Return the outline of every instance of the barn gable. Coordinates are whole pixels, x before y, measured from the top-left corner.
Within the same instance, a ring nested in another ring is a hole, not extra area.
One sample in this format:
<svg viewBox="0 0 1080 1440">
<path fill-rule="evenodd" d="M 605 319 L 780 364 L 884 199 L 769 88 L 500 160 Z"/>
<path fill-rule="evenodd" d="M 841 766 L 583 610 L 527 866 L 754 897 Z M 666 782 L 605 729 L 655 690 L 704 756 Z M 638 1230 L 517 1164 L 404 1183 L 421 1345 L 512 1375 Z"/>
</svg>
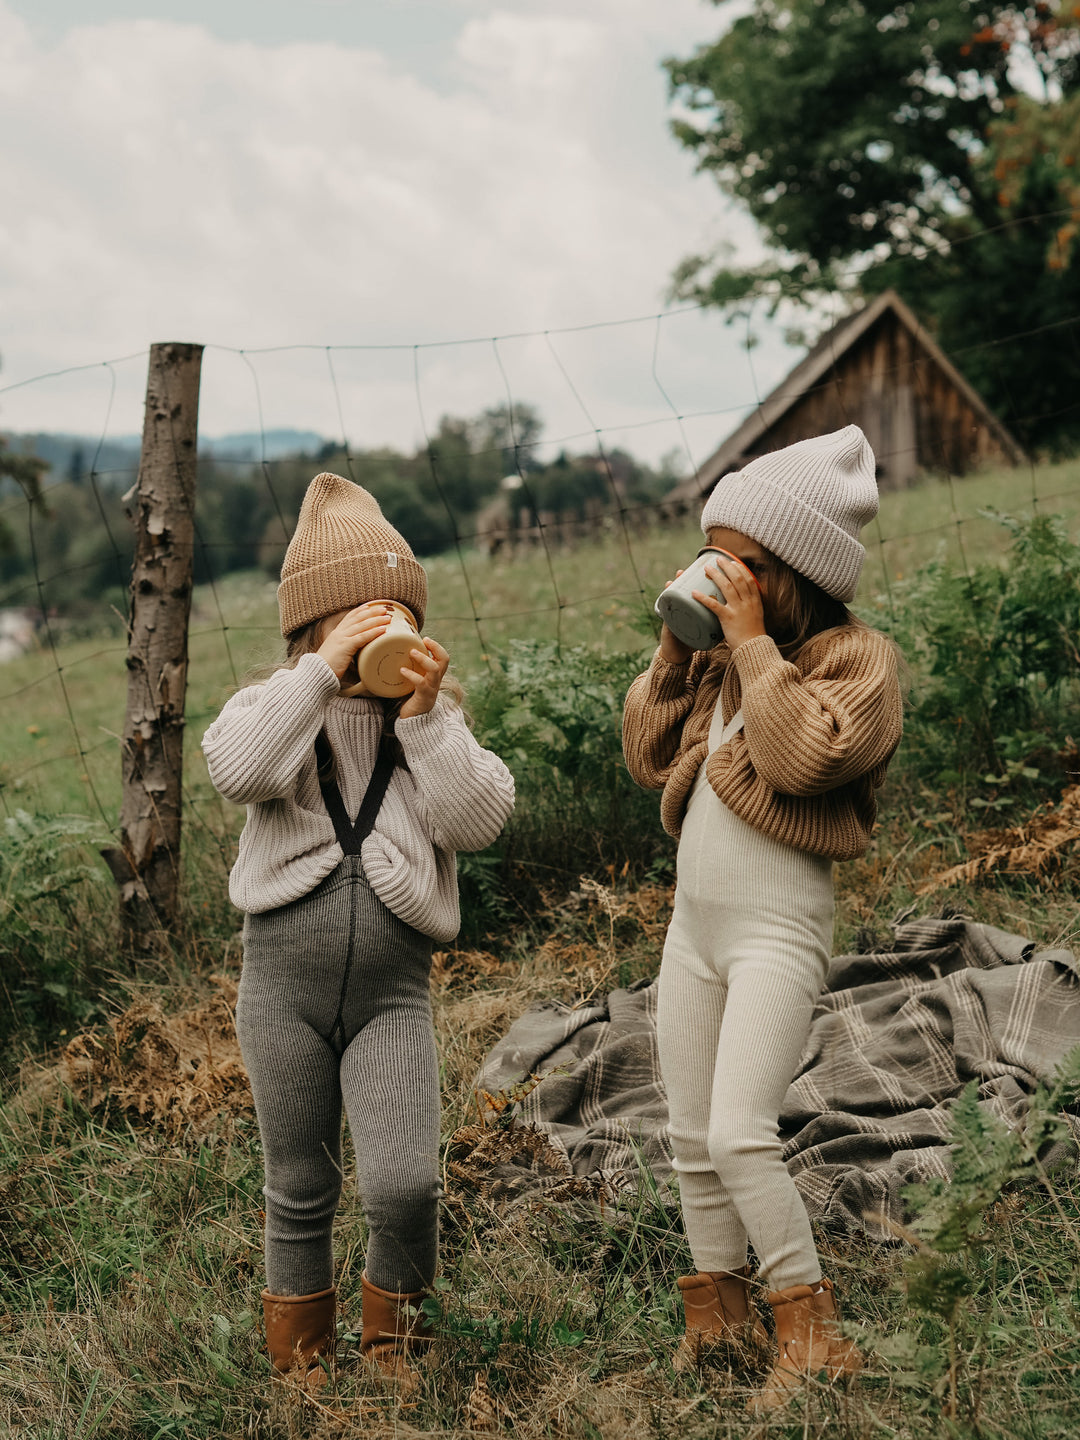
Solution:
<svg viewBox="0 0 1080 1440">
<path fill-rule="evenodd" d="M 877 458 L 880 488 L 904 488 L 923 470 L 961 474 L 984 463 L 1015 464 L 1025 460 L 1021 447 L 929 335 L 895 291 L 889 290 L 858 312 L 843 319 L 826 334 L 701 467 L 672 491 L 670 499 L 692 501 L 707 492 L 721 475 L 742 467 L 755 457 L 794 442 L 856 423 L 865 431 Z"/>
</svg>

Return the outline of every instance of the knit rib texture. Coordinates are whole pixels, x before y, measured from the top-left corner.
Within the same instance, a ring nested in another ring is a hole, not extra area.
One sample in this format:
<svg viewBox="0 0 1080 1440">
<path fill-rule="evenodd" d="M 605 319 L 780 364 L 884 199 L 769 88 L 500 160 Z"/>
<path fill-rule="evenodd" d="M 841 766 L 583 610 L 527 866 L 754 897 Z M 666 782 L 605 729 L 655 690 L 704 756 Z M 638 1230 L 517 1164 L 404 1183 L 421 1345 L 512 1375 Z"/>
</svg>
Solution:
<svg viewBox="0 0 1080 1440">
<path fill-rule="evenodd" d="M 895 649 L 885 636 L 865 626 L 844 626 L 815 636 L 791 662 L 783 658 L 770 636 L 760 636 L 741 644 L 733 654 L 725 644 L 693 655 L 685 664 L 672 665 L 657 650 L 648 671 L 632 683 L 624 706 L 623 749 L 629 774 L 643 787 L 662 790 L 661 817 L 668 834 L 679 836 L 690 791 L 706 758 L 709 785 L 728 808 L 754 829 L 811 854 L 844 861 L 866 852 L 876 816 L 876 795 L 902 734 L 902 702 Z M 746 727 L 732 741 L 709 756 L 707 733 L 718 701 L 726 718 L 742 707 Z"/>
<path fill-rule="evenodd" d="M 284 558 L 278 595 L 282 635 L 287 636 L 310 622 L 374 600 L 396 600 L 413 612 L 418 629 L 423 627 L 427 598 L 427 576 L 404 537 L 385 519 L 376 499 L 361 486 L 328 471 L 313 478 L 305 493 L 295 531 Z"/>
<path fill-rule="evenodd" d="M 820 1269 L 805 1207 L 783 1161 L 777 1122 L 787 1089 L 798 1069 L 831 951 L 833 916 L 832 864 L 752 829 L 717 798 L 703 765 L 693 788 L 679 846 L 676 896 L 659 978 L 657 1028 L 660 1063 L 669 1101 L 671 1141 L 688 1241 L 697 1271 L 735 1270 L 745 1264 L 749 1237 L 764 1277 L 773 1289 L 818 1281 Z M 723 754 L 739 737 L 712 753 Z"/>
<path fill-rule="evenodd" d="M 875 457 L 860 427 L 851 424 L 837 432 L 809 438 L 758 457 L 739 471 L 720 477 L 704 506 L 701 523 L 704 534 L 714 527 L 728 527 L 750 537 L 833 596 L 844 601 L 854 600 L 866 551 L 857 537 L 862 529 L 879 511 Z"/>
<path fill-rule="evenodd" d="M 230 896 L 235 906 L 254 915 L 292 902 L 310 891 L 337 867 L 343 856 L 319 789 L 314 747 L 319 728 L 325 729 L 336 759 L 336 778 L 350 817 L 358 813 L 375 761 L 385 712 L 379 700 L 340 697 L 335 672 L 320 656 L 304 655 L 293 669 L 278 670 L 265 684 L 247 687 L 231 697 L 203 737 L 203 749 L 212 782 L 224 797 L 249 807 L 230 884 Z M 514 779 L 499 757 L 477 744 L 457 706 L 440 700 L 428 714 L 398 720 L 395 729 L 407 763 L 395 770 L 373 830 L 362 846 L 363 869 L 376 895 L 403 921 L 443 944 L 454 938 L 460 926 L 455 851 L 483 849 L 497 838 L 514 805 Z"/>
<path fill-rule="evenodd" d="M 392 914 L 367 885 L 359 856 L 350 856 L 316 889 L 294 904 L 246 919 L 243 968 L 237 1003 L 237 1030 L 256 1105 L 265 1163 L 265 1234 L 267 1287 L 276 1295 L 308 1295 L 333 1285 L 332 1227 L 342 1188 L 341 1122 L 344 1103 L 355 1150 L 358 1186 L 369 1232 L 365 1269 L 375 1285 L 393 1292 L 414 1292 L 430 1285 L 436 1266 L 440 1185 L 439 1078 L 429 996 L 431 942 Z"/>
</svg>

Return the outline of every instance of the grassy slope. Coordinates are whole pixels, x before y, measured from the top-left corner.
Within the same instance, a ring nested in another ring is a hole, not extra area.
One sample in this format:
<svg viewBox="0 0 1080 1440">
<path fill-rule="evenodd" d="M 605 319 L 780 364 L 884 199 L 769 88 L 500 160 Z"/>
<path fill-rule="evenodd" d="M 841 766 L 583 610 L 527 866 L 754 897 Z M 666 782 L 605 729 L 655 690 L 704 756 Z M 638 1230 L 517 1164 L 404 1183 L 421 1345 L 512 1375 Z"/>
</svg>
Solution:
<svg viewBox="0 0 1080 1440">
<path fill-rule="evenodd" d="M 314 1405 L 268 1381 L 259 1328 L 261 1166 L 254 1123 L 171 1139 L 107 1106 L 90 1112 L 45 1074 L 32 1087 L 29 1113 L 9 1105 L 0 1134 L 0 1434 L 46 1440 L 102 1435 L 127 1440 L 164 1437 L 443 1436 L 496 1432 L 587 1440 L 677 1436 L 699 1440 L 748 1434 L 817 1437 L 1068 1437 L 1080 1422 L 1080 1275 L 1077 1257 L 1080 1185 L 1074 1173 L 1055 1175 L 1050 1194 L 1037 1187 L 1007 1194 L 988 1214 L 982 1242 L 962 1267 L 972 1284 L 953 1334 L 935 1317 L 917 1316 L 905 1304 L 902 1271 L 909 1250 L 822 1232 L 818 1244 L 866 1346 L 878 1352 L 852 1395 L 814 1394 L 806 1408 L 752 1428 L 741 1407 L 759 1376 L 739 1365 L 678 1377 L 668 1363 L 679 1332 L 675 1277 L 691 1267 L 676 1208 L 648 1192 L 626 1209 L 597 1212 L 573 1201 L 540 1210 L 501 1210 L 448 1173 L 442 1254 L 446 1322 L 419 1394 L 405 1404 L 365 1376 L 355 1353 L 364 1231 L 350 1174 L 335 1240 L 345 1332 L 336 1383 Z M 474 1117 L 470 1080 L 484 1051 L 531 999 L 590 990 L 601 974 L 608 939 L 605 915 L 565 911 L 543 947 L 508 943 L 493 974 L 464 971 L 435 987 L 435 1012 L 443 1070 L 444 1135 Z M 616 921 L 614 984 L 654 971 L 662 936 L 663 910 Z M 1000 921 L 1011 904 L 1039 929 L 1061 929 L 1076 898 L 1014 890 L 972 901 Z M 957 1355 L 956 1418 L 948 1415 L 950 1354 Z M 881 877 L 866 874 L 848 879 L 867 895 Z M 180 1005 L 205 983 L 164 992 Z"/>
<path fill-rule="evenodd" d="M 1072 1175 L 1055 1176 L 1052 1187 L 1009 1194 L 989 1213 L 984 1246 L 967 1263 L 975 1290 L 958 1318 L 956 1418 L 944 1414 L 950 1346 L 946 1326 L 908 1311 L 899 1275 L 905 1251 L 822 1234 L 827 1268 L 843 1286 L 849 1311 L 883 1350 L 852 1397 L 815 1396 L 806 1410 L 751 1428 L 740 1406 L 755 1377 L 739 1368 L 677 1378 L 667 1362 L 678 1328 L 673 1278 L 690 1264 L 675 1209 L 648 1195 L 628 1212 L 501 1212 L 451 1178 L 443 1251 L 449 1320 L 418 1398 L 403 1407 L 363 1376 L 346 1342 L 337 1386 L 313 1405 L 269 1385 L 259 1351 L 260 1165 L 254 1125 L 169 1140 L 109 1107 L 88 1111 L 32 1066 L 33 1107 L 8 1106 L 0 1122 L 0 1434 L 47 1440 L 71 1437 L 449 1435 L 508 1430 L 519 1436 L 718 1436 L 1072 1436 L 1080 1423 L 1077 1244 L 1080 1186 Z M 488 1046 L 534 997 L 589 991 L 601 975 L 609 934 L 602 911 L 556 906 L 537 929 L 500 938 L 492 974 L 468 969 L 435 990 L 448 1135 L 470 1116 L 472 1075 Z M 7 802 L 88 814 L 86 773 L 93 774 L 106 808 L 116 804 L 114 742 L 107 739 L 83 770 L 64 754 L 71 734 L 55 680 L 48 679 L 2 707 L 0 750 L 10 775 L 44 759 Z M 889 824 L 875 858 L 842 868 L 838 889 L 841 945 L 859 927 L 881 928 L 942 856 L 930 803 L 924 839 Z M 566 598 L 563 639 L 635 649 L 633 575 L 617 540 L 555 561 Z M 237 970 L 236 923 L 222 897 L 226 857 L 204 849 L 206 929 L 163 974 L 131 981 L 130 992 L 179 1005 L 205 991 L 209 972 Z M 495 650 L 511 635 L 551 636 L 550 579 L 542 556 L 469 564 L 469 575 L 489 617 L 484 640 Z M 1048 944 L 1076 935 L 1076 877 L 1067 874 L 1049 891 L 1018 878 L 976 892 L 935 896 Z M 87 642 L 61 655 L 79 728 L 96 743 L 101 726 L 118 732 L 123 702 L 122 654 Z M 237 672 L 273 643 L 272 588 L 254 577 L 234 577 L 217 591 Z M 199 594 L 192 643 L 192 746 L 232 679 L 213 596 Z M 483 661 L 466 600 L 455 560 L 432 562 L 432 632 L 447 636 L 466 675 Z M 629 915 L 615 923 L 618 960 L 607 984 L 654 972 L 663 935 L 663 910 L 646 922 Z M 948 491 L 934 487 L 885 499 L 882 525 L 891 536 L 927 529 L 952 512 Z M 649 595 L 697 543 L 690 526 L 633 539 L 632 548 Z M 356 1324 L 363 1228 L 350 1184 L 336 1243 L 347 1326 Z M 963 482 L 964 507 L 1022 508 L 1032 476 L 1015 474 Z M 941 532 L 896 541 L 886 553 L 893 577 L 933 549 Z M 4 693 L 51 671 L 41 656 L 5 667 Z M 1080 482 L 1078 467 L 1057 467 L 1036 474 L 1043 494 Z M 195 763 L 187 780 L 199 807 L 213 805 Z M 212 826 L 231 833 L 236 818 L 225 809 L 207 814 Z M 977 542 L 979 558 L 1000 538 L 988 527 Z"/>
<path fill-rule="evenodd" d="M 428 560 L 431 598 L 427 628 L 450 647 L 459 674 L 482 678 L 488 655 L 497 655 L 511 638 L 539 638 L 629 651 L 646 645 L 641 620 L 664 581 L 698 549 L 700 531 L 689 520 L 676 527 L 626 535 L 616 528 L 604 542 L 550 555 L 537 551 L 508 559 L 447 555 Z M 98 814 L 98 803 L 112 819 L 120 799 L 116 736 L 122 731 L 126 680 L 122 640 L 114 637 L 62 646 L 55 658 L 47 649 L 0 667 L 0 778 L 6 803 L 47 813 Z M 867 618 L 890 602 L 889 587 L 931 556 L 965 554 L 972 564 L 1006 548 L 1004 530 L 979 514 L 988 508 L 1014 513 L 1031 510 L 1033 503 L 1070 516 L 1080 511 L 1080 461 L 1065 464 L 985 474 L 950 483 L 932 481 L 912 490 L 883 496 L 880 518 L 866 535 L 869 554 L 859 603 Z M 252 665 L 275 658 L 279 644 L 274 586 L 263 574 L 232 574 L 196 592 L 190 637 L 188 788 L 197 799 L 209 794 L 197 752 L 198 738 L 228 692 Z"/>
</svg>

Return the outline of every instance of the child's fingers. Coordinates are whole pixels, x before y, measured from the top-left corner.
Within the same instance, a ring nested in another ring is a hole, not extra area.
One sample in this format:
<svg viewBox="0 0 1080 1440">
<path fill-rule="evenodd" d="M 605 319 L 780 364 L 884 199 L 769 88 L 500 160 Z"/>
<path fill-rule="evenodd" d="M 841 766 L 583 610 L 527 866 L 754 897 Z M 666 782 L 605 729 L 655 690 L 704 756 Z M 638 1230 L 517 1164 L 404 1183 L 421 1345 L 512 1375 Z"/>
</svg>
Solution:
<svg viewBox="0 0 1080 1440">
<path fill-rule="evenodd" d="M 372 613 L 362 614 L 356 611 L 345 617 L 327 638 L 333 638 L 340 641 L 352 643 L 362 636 L 370 637 L 385 630 L 390 622 L 390 617 L 384 613 Z"/>
<path fill-rule="evenodd" d="M 385 604 L 381 602 L 365 602 L 365 604 L 355 607 L 347 612 L 338 623 L 337 629 L 353 628 L 369 619 L 387 617 L 389 613 Z"/>
<path fill-rule="evenodd" d="M 715 564 L 711 563 L 706 567 L 706 573 L 719 588 L 728 604 L 739 602 L 752 602 L 760 595 L 756 584 L 741 566 L 719 559 Z"/>
<path fill-rule="evenodd" d="M 723 618 L 726 606 L 713 596 L 696 590 L 691 592 L 694 599 L 721 618 Z"/>
<path fill-rule="evenodd" d="M 353 633 L 359 634 L 373 633 L 385 631 L 390 625 L 390 616 L 376 616 L 365 617 L 364 621 L 353 627 Z"/>
<path fill-rule="evenodd" d="M 391 613 L 382 607 L 365 606 L 351 612 L 342 622 L 342 627 L 353 630 L 375 623 L 383 625 L 389 624 L 391 617 Z"/>
<path fill-rule="evenodd" d="M 449 664 L 449 656 L 447 651 L 435 641 L 425 637 L 422 641 L 425 650 L 414 649 L 410 652 L 425 668 L 433 672 L 437 669 L 440 681 L 447 669 Z"/>
<path fill-rule="evenodd" d="M 416 691 L 433 696 L 438 693 L 441 682 L 441 674 L 431 672 L 423 673 L 419 671 L 403 667 L 399 673 L 402 677 L 412 682 Z"/>
<path fill-rule="evenodd" d="M 417 670 L 425 674 L 427 678 L 434 680 L 436 684 L 440 683 L 448 664 L 448 659 L 439 659 L 426 651 L 414 649 L 409 653 L 414 661 Z"/>
<path fill-rule="evenodd" d="M 353 652 L 359 651 L 386 632 L 387 625 L 377 622 L 346 633 L 342 638 L 342 642 Z"/>
<path fill-rule="evenodd" d="M 742 565 L 720 557 L 716 563 L 722 570 L 724 574 L 737 593 L 748 599 L 760 595 L 760 589 L 756 580 L 746 567 Z"/>
<path fill-rule="evenodd" d="M 705 566 L 705 574 L 717 587 L 723 599 L 719 600 L 714 596 L 710 596 L 698 591 L 692 592 L 695 599 L 704 604 L 710 609 L 716 611 L 723 610 L 732 597 L 732 588 L 728 577 L 710 563 Z"/>
<path fill-rule="evenodd" d="M 706 574 L 723 596 L 723 603 L 695 591 L 695 598 L 716 615 L 720 622 L 726 641 L 733 652 L 741 645 L 756 636 L 766 634 L 761 596 L 755 579 L 740 563 L 718 558 L 706 567 Z"/>
<path fill-rule="evenodd" d="M 437 693 L 449 662 L 449 657 L 446 651 L 435 642 L 425 639 L 423 643 L 428 648 L 424 650 L 414 648 L 409 652 L 413 662 L 412 668 L 402 668 L 401 675 L 412 682 L 419 689 L 432 695 Z"/>
</svg>

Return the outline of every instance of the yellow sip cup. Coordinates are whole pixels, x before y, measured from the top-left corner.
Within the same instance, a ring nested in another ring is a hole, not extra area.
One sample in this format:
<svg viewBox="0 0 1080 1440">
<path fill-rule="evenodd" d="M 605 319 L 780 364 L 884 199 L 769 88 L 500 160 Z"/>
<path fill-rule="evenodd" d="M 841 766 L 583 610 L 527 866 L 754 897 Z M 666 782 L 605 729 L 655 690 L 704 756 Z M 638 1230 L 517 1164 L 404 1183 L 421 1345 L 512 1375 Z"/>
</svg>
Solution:
<svg viewBox="0 0 1080 1440">
<path fill-rule="evenodd" d="M 341 691 L 344 696 L 371 696 L 390 699 L 400 698 L 413 692 L 416 687 L 413 682 L 402 677 L 401 670 L 413 667 L 411 649 L 424 649 L 412 613 L 398 602 L 382 601 L 391 607 L 390 622 L 385 632 L 358 651 L 356 661 L 359 683 Z"/>
</svg>

